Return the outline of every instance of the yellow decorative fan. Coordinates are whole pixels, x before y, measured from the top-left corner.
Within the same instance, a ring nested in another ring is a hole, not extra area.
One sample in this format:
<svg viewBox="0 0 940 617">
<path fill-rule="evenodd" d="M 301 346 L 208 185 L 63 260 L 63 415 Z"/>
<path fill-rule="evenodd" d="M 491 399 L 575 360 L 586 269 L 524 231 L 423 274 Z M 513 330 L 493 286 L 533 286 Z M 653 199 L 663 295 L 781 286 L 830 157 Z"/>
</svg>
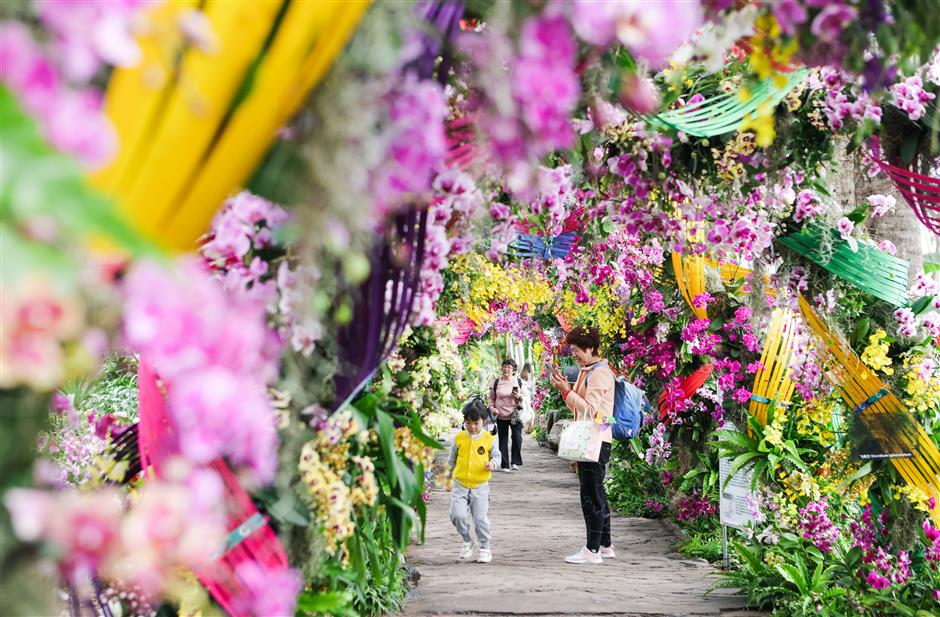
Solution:
<svg viewBox="0 0 940 617">
<path fill-rule="evenodd" d="M 940 502 L 940 452 L 915 418 L 862 360 L 821 321 L 805 298 L 800 296 L 800 306 L 807 323 L 819 339 L 825 377 L 864 423 L 868 431 L 879 443 L 899 473 L 909 485 L 916 487 Z M 936 524 L 940 524 L 940 508 L 933 508 L 931 515 Z"/>
<path fill-rule="evenodd" d="M 761 425 L 766 425 L 768 405 L 773 401 L 778 405 L 788 405 L 794 390 L 794 385 L 790 378 L 790 362 L 795 336 L 795 316 L 790 310 L 777 308 L 773 311 L 771 325 L 763 349 L 760 361 L 762 367 L 755 375 L 749 410 L 751 414 L 756 416 Z"/>
<path fill-rule="evenodd" d="M 740 264 L 734 263 L 722 263 L 712 258 L 706 258 L 706 265 L 719 271 L 722 282 L 727 285 L 736 283 L 746 278 L 751 273 L 750 269 Z"/>
<path fill-rule="evenodd" d="M 672 257 L 672 262 L 678 286 L 683 296 L 698 319 L 707 319 L 707 312 L 704 307 L 700 308 L 693 305 L 693 300 L 699 295 L 705 292 L 705 258 L 701 255 L 683 255 L 673 252 Z"/>
<path fill-rule="evenodd" d="M 135 68 L 115 70 L 107 87 L 106 109 L 120 137 L 120 152 L 112 164 L 91 178 L 98 188 L 114 197 L 130 221 L 142 232 L 166 248 L 191 249 L 224 199 L 248 180 L 275 139 L 277 131 L 293 116 L 315 84 L 321 79 L 350 36 L 369 3 L 365 0 L 310 2 L 285 1 L 241 2 L 209 0 L 201 5 L 213 33 L 202 49 L 181 37 L 180 26 L 199 2 L 179 0 L 162 4 L 151 14 L 150 29 L 140 40 L 144 60 Z"/>
</svg>

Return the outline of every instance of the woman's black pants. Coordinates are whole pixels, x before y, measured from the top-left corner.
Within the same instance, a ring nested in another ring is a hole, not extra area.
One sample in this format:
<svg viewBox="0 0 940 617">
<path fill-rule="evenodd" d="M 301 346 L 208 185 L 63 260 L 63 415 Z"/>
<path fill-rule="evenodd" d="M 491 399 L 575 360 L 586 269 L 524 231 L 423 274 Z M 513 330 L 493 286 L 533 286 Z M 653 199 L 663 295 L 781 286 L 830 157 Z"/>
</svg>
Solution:
<svg viewBox="0 0 940 617">
<path fill-rule="evenodd" d="M 602 547 L 611 547 L 610 512 L 604 481 L 606 473 L 606 467 L 611 455 L 611 444 L 604 442 L 597 462 L 578 462 L 578 468 L 579 472 L 581 505 L 586 527 L 586 545 L 589 550 L 596 552 Z"/>
<path fill-rule="evenodd" d="M 501 467 L 506 470 L 512 465 L 517 465 L 521 466 L 523 464 L 521 455 L 522 441 L 522 426 L 521 422 L 513 423 L 509 420 L 498 419 L 497 424 L 499 447 L 501 458 Z M 509 435 L 510 431 L 512 436 L 511 453 L 511 460 L 509 449 Z"/>
</svg>

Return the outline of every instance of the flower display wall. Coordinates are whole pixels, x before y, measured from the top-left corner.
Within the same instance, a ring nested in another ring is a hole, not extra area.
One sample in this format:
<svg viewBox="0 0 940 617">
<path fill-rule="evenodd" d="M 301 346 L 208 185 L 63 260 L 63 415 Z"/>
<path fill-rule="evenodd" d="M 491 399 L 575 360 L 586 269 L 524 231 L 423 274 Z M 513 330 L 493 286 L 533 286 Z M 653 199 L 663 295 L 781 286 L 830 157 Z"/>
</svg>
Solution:
<svg viewBox="0 0 940 617">
<path fill-rule="evenodd" d="M 215 603 L 191 575 L 210 565 L 228 530 L 217 508 L 220 480 L 212 461 L 225 460 L 286 548 L 290 567 L 238 566 L 243 589 L 229 609 L 245 616 L 300 611 L 380 615 L 400 609 L 407 591 L 401 558 L 413 530 L 421 532 L 436 438 L 453 428 L 472 385 L 463 383 L 471 349 L 499 336 L 533 341 L 532 358 L 561 353 L 560 333 L 578 323 L 597 326 L 610 364 L 662 405 L 636 441 L 615 447 L 609 484 L 612 503 L 629 514 L 676 519 L 686 553 L 715 558 L 719 455 L 757 476 L 753 525 L 736 535 L 727 583 L 743 590 L 753 605 L 791 615 L 934 611 L 939 603 L 937 496 L 903 480 L 879 441 L 831 386 L 829 358 L 799 313 L 800 297 L 891 391 L 935 447 L 940 424 L 940 316 L 935 259 L 906 279 L 894 268 L 890 298 L 866 277 L 883 254 L 915 250 L 882 236 L 876 221 L 905 206 L 881 188 L 854 204 L 832 190 L 844 146 L 902 169 L 936 170 L 938 23 L 917 3 L 784 1 L 772 3 L 577 2 L 477 3 L 442 1 L 373 5 L 360 23 L 358 9 L 332 4 L 320 26 L 355 33 L 344 51 L 339 35 L 300 68 L 315 91 L 272 106 L 297 66 L 276 77 L 268 61 L 293 40 L 286 26 L 323 8 L 293 3 L 270 45 L 245 45 L 237 63 L 223 43 L 240 34 L 209 14 L 143 5 L 45 2 L 5 11 L 0 42 L 0 104 L 5 126 L 1 233 L 4 245 L 2 399 L 16 408 L 12 473 L 4 478 L 5 519 L 31 561 L 50 558 L 77 604 L 116 602 L 147 615 L 165 601 L 195 613 Z M 146 152 L 175 151 L 158 133 L 127 133 L 144 114 L 118 106 L 117 79 L 150 64 L 155 40 L 185 51 L 186 78 L 172 82 L 230 104 L 210 111 L 220 123 L 204 157 L 162 179 L 144 164 Z M 133 370 L 137 357 L 156 369 L 183 454 L 158 481 L 139 473 Z M 390 310 L 402 310 L 398 324 L 378 343 L 391 354 L 347 401 L 336 385 L 353 374 L 357 328 Z M 199 204 L 199 211 L 220 207 L 208 227 L 196 230 L 187 188 L 210 180 L 219 197 Z M 375 246 L 389 266 L 408 272 L 409 302 L 367 285 L 385 280 Z M 115 163 L 106 175 L 118 208 L 87 187 L 79 171 Z M 163 193 L 181 187 L 160 213 L 126 191 L 139 180 Z M 564 251 L 520 254 L 520 233 L 543 243 L 568 233 Z M 187 81 L 195 57 L 232 87 Z M 762 354 L 784 311 L 792 315 L 775 357 Z M 793 394 L 760 383 L 778 359 Z M 156 246 L 189 246 L 200 233 L 199 256 L 162 256 Z M 234 141 L 232 128 L 271 128 L 251 144 Z M 562 405 L 542 388 L 533 405 L 546 415 Z M 401 221 L 421 220 L 422 236 L 407 247 Z M 177 522 L 172 540 L 149 533 L 156 520 Z M 711 127 L 706 137 L 683 129 L 704 114 Z M 94 378 L 98 358 L 109 348 L 116 354 Z M 813 236 L 813 247 L 783 240 Z"/>
</svg>

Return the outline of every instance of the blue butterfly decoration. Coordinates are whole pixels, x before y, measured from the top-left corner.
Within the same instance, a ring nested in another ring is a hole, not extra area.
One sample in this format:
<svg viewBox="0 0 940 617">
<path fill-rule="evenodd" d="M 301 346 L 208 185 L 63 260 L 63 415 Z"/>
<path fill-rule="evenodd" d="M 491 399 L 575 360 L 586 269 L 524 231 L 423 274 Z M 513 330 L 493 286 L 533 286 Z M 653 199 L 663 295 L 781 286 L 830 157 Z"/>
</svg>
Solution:
<svg viewBox="0 0 940 617">
<path fill-rule="evenodd" d="M 548 259 L 553 258 L 564 258 L 572 249 L 575 243 L 576 233 L 570 232 L 553 237 L 537 236 L 520 232 L 510 247 L 513 254 L 519 257 Z"/>
</svg>

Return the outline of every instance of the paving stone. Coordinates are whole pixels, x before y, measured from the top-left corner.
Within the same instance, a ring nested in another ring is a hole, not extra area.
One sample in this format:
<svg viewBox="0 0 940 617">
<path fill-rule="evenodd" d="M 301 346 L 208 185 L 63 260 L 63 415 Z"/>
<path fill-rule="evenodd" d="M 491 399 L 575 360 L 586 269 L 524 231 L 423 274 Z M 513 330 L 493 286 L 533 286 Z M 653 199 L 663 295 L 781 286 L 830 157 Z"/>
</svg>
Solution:
<svg viewBox="0 0 940 617">
<path fill-rule="evenodd" d="M 565 564 L 564 557 L 584 545 L 584 529 L 579 502 L 577 477 L 569 469 L 569 464 L 526 436 L 523 452 L 524 468 L 514 473 L 493 473 L 490 514 L 493 532 L 493 563 L 459 562 L 460 539 L 448 520 L 449 494 L 442 490 L 431 491 L 425 544 L 411 547 L 408 561 L 419 569 L 421 577 L 403 614 L 409 615 L 563 615 L 567 617 L 607 615 L 637 616 L 698 615 L 729 615 L 729 611 L 743 608 L 744 600 L 727 590 L 719 590 L 705 597 L 705 592 L 716 580 L 715 570 L 703 560 L 685 559 L 673 550 L 674 534 L 664 521 L 613 516 L 612 531 L 617 558 L 595 566 Z"/>
</svg>

